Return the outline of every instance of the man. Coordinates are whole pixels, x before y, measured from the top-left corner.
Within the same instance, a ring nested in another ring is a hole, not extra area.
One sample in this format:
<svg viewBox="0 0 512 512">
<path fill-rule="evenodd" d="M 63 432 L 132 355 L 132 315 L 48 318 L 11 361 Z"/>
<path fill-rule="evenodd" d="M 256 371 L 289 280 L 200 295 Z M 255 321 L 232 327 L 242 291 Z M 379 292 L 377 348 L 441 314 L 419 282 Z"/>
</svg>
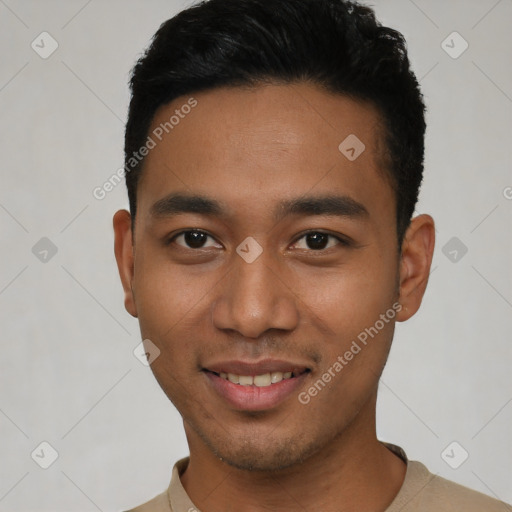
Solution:
<svg viewBox="0 0 512 512">
<path fill-rule="evenodd" d="M 119 210 L 114 216 L 115 250 L 128 312 L 138 318 L 152 372 L 182 416 L 191 455 L 175 464 L 169 489 L 134 511 L 251 511 L 504 511 L 507 505 L 433 475 L 419 462 L 408 461 L 402 449 L 377 440 L 375 418 L 378 382 L 389 352 L 396 321 L 405 321 L 417 312 L 426 288 L 434 246 L 434 220 L 426 214 L 412 218 L 422 177 L 425 127 L 423 101 L 400 34 L 377 23 L 371 9 L 345 0 L 210 0 L 187 9 L 162 25 L 148 50 L 135 66 L 131 80 L 132 96 L 126 130 L 125 167 L 131 213 Z"/>
</svg>

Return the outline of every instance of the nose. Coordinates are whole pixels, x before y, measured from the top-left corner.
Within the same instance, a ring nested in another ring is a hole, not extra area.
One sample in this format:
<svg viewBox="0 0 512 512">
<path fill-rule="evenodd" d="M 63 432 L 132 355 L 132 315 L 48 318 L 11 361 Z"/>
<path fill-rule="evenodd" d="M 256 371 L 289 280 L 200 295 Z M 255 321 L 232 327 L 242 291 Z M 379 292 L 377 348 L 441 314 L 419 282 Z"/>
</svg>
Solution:
<svg viewBox="0 0 512 512">
<path fill-rule="evenodd" d="M 220 288 L 220 292 L 212 304 L 212 317 L 215 328 L 235 331 L 247 338 L 258 338 L 269 329 L 292 330 L 297 326 L 299 319 L 299 313 L 297 307 L 297 300 L 288 282 L 281 276 L 276 264 L 266 257 L 264 252 L 255 262 L 247 263 L 235 253 L 232 271 L 228 273 Z"/>
</svg>

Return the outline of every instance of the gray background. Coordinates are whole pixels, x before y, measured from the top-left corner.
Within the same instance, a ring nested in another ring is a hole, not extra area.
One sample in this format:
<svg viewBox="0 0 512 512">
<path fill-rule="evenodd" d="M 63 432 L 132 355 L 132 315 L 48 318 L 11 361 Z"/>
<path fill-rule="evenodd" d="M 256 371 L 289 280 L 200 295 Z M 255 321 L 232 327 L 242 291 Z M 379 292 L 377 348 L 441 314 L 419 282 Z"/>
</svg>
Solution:
<svg viewBox="0 0 512 512">
<path fill-rule="evenodd" d="M 99 201 L 91 193 L 122 166 L 123 131 L 128 99 L 128 71 L 160 23 L 191 2 L 151 0 L 81 1 L 0 0 L 1 246 L 0 303 L 2 354 L 0 365 L 0 511 L 117 511 L 147 500 L 167 487 L 173 462 L 188 453 L 180 417 L 162 393 L 151 373 L 132 353 L 141 340 L 137 322 L 126 313 L 114 258 L 111 219 L 116 209 L 128 206 L 123 183 Z M 431 213 L 437 221 L 437 243 L 430 284 L 421 311 L 407 323 L 398 325 L 390 361 L 381 380 L 378 414 L 379 438 L 402 445 L 412 459 L 424 461 L 432 472 L 512 502 L 512 386 L 510 377 L 512 312 L 512 223 L 512 68 L 512 0 L 385 0 L 374 2 L 380 20 L 402 31 L 408 40 L 413 66 L 421 83 L 429 109 L 425 181 L 417 211 Z M 40 33 L 46 31 L 59 43 L 56 51 L 44 60 L 31 46 L 32 40 L 47 52 L 52 42 Z M 39 466 L 51 462 L 51 450 L 43 441 L 47 441 L 59 456 L 46 470 Z M 464 42 L 450 33 L 457 31 L 470 46 L 457 58 Z M 47 237 L 58 250 L 54 256 L 48 246 Z"/>
</svg>

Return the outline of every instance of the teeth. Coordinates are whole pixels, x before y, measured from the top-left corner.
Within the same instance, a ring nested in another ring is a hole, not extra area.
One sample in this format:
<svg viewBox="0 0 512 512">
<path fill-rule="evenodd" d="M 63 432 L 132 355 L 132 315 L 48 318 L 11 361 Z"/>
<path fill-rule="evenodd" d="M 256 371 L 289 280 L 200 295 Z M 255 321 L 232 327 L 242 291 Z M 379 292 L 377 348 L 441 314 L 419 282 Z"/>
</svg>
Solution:
<svg viewBox="0 0 512 512">
<path fill-rule="evenodd" d="M 269 373 L 261 375 L 255 376 L 253 380 L 255 385 L 259 387 L 263 387 L 268 386 L 271 384 L 271 377 L 270 373 Z"/>
<path fill-rule="evenodd" d="M 228 380 L 233 383 L 238 384 L 239 382 L 239 376 L 231 373 L 228 373 Z"/>
<path fill-rule="evenodd" d="M 277 372 L 279 371 L 253 376 L 238 375 L 230 373 L 221 372 L 220 377 L 233 383 L 246 386 L 254 385 L 258 387 L 266 387 L 280 382 L 285 379 L 288 379 L 292 377 L 292 372 Z"/>
<path fill-rule="evenodd" d="M 272 372 L 271 375 L 271 383 L 277 383 L 283 380 L 283 373 L 281 372 Z"/>
<path fill-rule="evenodd" d="M 245 386 L 252 385 L 253 383 L 253 377 L 251 376 L 238 376 L 239 382 L 239 384 Z"/>
</svg>

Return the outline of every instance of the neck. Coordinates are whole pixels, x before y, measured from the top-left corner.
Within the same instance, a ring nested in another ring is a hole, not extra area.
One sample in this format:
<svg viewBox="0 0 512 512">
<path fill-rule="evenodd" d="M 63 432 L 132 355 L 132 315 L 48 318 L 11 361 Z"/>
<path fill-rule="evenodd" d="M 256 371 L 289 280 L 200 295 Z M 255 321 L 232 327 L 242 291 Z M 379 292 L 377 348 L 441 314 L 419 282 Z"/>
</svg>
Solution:
<svg viewBox="0 0 512 512">
<path fill-rule="evenodd" d="M 190 451 L 189 465 L 181 477 L 183 487 L 196 506 L 204 512 L 223 512 L 234 509 L 240 512 L 254 512 L 274 510 L 286 510 L 292 512 L 320 509 L 326 512 L 343 512 L 361 510 L 385 511 L 398 492 L 403 482 L 406 469 L 406 464 L 377 440 L 375 428 L 375 412 L 376 396 L 360 412 L 355 420 L 329 444 L 303 462 L 285 469 L 271 473 L 241 470 L 233 467 L 218 458 L 208 449 L 197 435 L 186 428 Z"/>
</svg>

